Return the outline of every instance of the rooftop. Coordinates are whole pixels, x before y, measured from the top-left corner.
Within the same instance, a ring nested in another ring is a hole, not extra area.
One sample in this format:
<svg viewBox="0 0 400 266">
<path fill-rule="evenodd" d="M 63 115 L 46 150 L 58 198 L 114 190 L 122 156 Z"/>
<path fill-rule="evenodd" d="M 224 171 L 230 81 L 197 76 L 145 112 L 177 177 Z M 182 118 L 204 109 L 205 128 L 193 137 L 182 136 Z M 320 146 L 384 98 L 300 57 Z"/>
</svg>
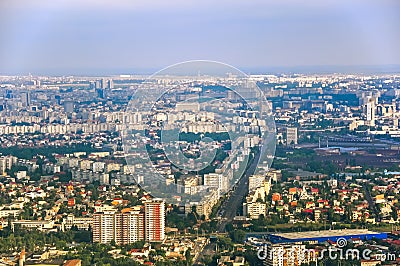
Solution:
<svg viewBox="0 0 400 266">
<path fill-rule="evenodd" d="M 275 236 L 280 237 L 287 239 L 293 239 L 311 238 L 330 237 L 334 237 L 341 236 L 341 237 L 358 235 L 379 234 L 378 232 L 370 231 L 367 229 L 345 229 L 343 230 L 335 230 L 313 231 L 300 232 L 286 233 L 276 233 L 271 235 Z"/>
</svg>

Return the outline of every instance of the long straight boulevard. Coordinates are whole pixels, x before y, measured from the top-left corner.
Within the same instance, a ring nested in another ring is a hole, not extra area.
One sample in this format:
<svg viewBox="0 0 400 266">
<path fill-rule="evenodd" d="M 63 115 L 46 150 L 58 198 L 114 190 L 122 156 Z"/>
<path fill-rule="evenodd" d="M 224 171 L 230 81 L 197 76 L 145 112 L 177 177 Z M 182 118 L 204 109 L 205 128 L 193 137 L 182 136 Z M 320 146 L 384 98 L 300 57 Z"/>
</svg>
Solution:
<svg viewBox="0 0 400 266">
<path fill-rule="evenodd" d="M 255 157 L 249 167 L 247 168 L 242 177 L 231 191 L 227 193 L 227 196 L 224 201 L 221 205 L 218 211 L 219 219 L 218 229 L 215 235 L 218 235 L 225 232 L 225 228 L 228 223 L 232 222 L 234 217 L 238 214 L 239 207 L 241 207 L 243 198 L 248 192 L 248 181 L 249 177 L 255 172 L 260 157 L 260 153 L 257 153 Z M 215 255 L 216 247 L 216 242 L 209 242 L 203 249 L 197 257 L 197 259 L 193 265 L 202 265 L 200 262 L 203 257 L 209 257 Z"/>
</svg>

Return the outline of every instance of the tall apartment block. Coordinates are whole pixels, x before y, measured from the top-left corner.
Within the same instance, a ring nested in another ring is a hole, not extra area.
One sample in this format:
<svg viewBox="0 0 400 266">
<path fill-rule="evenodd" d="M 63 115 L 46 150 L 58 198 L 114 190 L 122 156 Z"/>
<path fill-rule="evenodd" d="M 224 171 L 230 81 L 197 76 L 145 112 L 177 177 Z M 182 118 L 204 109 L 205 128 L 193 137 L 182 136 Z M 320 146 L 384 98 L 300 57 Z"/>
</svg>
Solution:
<svg viewBox="0 0 400 266">
<path fill-rule="evenodd" d="M 145 202 L 145 233 L 147 241 L 162 241 L 165 236 L 165 202 L 162 200 L 154 200 Z"/>
<path fill-rule="evenodd" d="M 165 234 L 165 202 L 161 200 L 153 200 L 145 202 L 144 206 L 137 206 L 125 209 L 120 212 L 112 211 L 106 211 L 93 214 L 93 242 L 106 243 L 110 243 L 113 239 L 117 245 L 121 245 L 128 244 L 143 240 L 154 242 L 159 242 L 164 240 Z"/>
</svg>

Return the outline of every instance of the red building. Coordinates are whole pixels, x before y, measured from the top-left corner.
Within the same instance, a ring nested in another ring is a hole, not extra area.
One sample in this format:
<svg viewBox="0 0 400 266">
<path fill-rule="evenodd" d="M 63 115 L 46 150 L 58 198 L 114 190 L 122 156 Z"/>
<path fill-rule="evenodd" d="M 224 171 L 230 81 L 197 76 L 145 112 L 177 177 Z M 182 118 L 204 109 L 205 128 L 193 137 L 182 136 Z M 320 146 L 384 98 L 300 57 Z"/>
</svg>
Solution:
<svg viewBox="0 0 400 266">
<path fill-rule="evenodd" d="M 145 223 L 146 241 L 163 241 L 165 237 L 165 202 L 162 200 L 153 199 L 155 200 L 147 201 L 145 203 Z"/>
<path fill-rule="evenodd" d="M 68 206 L 71 207 L 75 206 L 75 199 L 74 198 L 70 198 L 69 200 L 68 198 Z"/>
</svg>

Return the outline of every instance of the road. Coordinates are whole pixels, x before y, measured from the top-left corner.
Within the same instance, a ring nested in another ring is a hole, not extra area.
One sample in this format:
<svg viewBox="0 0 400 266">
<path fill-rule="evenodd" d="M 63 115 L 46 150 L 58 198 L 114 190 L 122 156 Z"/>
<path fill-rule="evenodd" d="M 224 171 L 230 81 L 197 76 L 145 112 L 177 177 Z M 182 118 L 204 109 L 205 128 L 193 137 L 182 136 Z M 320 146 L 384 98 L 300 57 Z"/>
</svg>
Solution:
<svg viewBox="0 0 400 266">
<path fill-rule="evenodd" d="M 260 153 L 257 153 L 254 159 L 249 167 L 247 168 L 242 177 L 238 182 L 235 189 L 229 193 L 225 200 L 221 205 L 217 213 L 221 216 L 218 217 L 221 217 L 216 234 L 220 234 L 225 232 L 225 226 L 229 223 L 233 221 L 233 219 L 237 214 L 238 209 L 242 206 L 242 200 L 244 196 L 248 194 L 248 180 L 249 176 L 255 172 L 260 157 Z M 211 257 L 215 255 L 216 243 L 214 242 L 209 242 L 203 249 L 197 258 L 194 265 L 201 265 L 200 262 L 203 257 Z"/>
<path fill-rule="evenodd" d="M 218 212 L 221 218 L 220 222 L 218 226 L 218 232 L 223 233 L 225 229 L 226 224 L 232 222 L 233 218 L 238 214 L 238 210 L 242 205 L 242 201 L 244 196 L 248 195 L 248 182 L 249 176 L 255 172 L 260 157 L 260 153 L 258 152 L 255 157 L 250 166 L 247 168 L 242 177 L 238 182 L 235 189 L 230 193 L 229 192 L 225 200 L 222 204 Z"/>
<path fill-rule="evenodd" d="M 364 184 L 363 187 L 365 192 L 365 196 L 367 201 L 368 202 L 370 211 L 374 213 L 376 218 L 376 221 L 379 222 L 381 221 L 380 213 L 376 205 L 375 204 L 374 200 L 373 200 L 369 190 L 366 184 Z"/>
</svg>

